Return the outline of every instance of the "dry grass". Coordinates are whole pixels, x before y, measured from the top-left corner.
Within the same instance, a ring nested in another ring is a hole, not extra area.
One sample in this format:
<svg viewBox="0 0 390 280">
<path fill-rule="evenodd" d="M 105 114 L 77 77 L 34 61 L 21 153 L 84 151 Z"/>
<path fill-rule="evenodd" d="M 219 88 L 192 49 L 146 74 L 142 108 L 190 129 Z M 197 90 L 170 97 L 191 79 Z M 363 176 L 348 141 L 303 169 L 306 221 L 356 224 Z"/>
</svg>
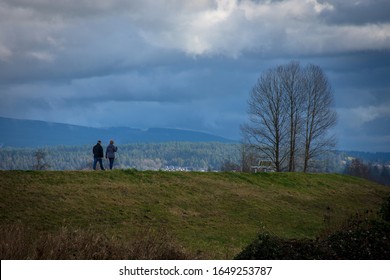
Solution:
<svg viewBox="0 0 390 280">
<path fill-rule="evenodd" d="M 0 258 L 4 260 L 8 259 L 17 260 L 29 259 L 46 260 L 101 260 L 130 259 L 145 260 L 168 259 L 194 259 L 194 256 L 187 255 L 182 247 L 177 244 L 173 238 L 163 231 L 146 230 L 140 233 L 134 238 L 132 242 L 124 242 L 112 236 L 100 233 L 96 233 L 91 230 L 74 229 L 63 227 L 57 231 L 49 233 L 45 232 L 36 232 L 20 224 L 14 225 L 2 226 L 0 233 Z"/>
</svg>

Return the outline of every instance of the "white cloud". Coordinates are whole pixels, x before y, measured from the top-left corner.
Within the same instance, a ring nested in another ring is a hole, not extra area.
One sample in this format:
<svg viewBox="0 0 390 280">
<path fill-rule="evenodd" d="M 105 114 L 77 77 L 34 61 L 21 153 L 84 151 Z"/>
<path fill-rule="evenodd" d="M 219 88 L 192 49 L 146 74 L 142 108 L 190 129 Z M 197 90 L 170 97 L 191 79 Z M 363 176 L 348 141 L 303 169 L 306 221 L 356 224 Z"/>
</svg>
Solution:
<svg viewBox="0 0 390 280">
<path fill-rule="evenodd" d="M 384 104 L 376 106 L 371 105 L 367 106 L 360 106 L 352 108 L 340 108 L 337 110 L 339 115 L 339 120 L 342 124 L 343 127 L 348 127 L 354 129 L 362 127 L 365 124 L 381 118 L 383 119 L 390 118 L 390 108 L 389 104 Z"/>
<path fill-rule="evenodd" d="M 189 54 L 197 55 L 222 54 L 235 57 L 243 52 L 257 50 L 263 52 L 292 54 L 290 53 L 310 54 L 329 53 L 358 50 L 390 48 L 390 25 L 385 23 L 380 24 L 374 23 L 365 26 L 351 25 L 334 25 L 323 21 L 320 14 L 334 10 L 334 6 L 329 3 L 312 0 L 260 1 L 253 1 L 217 0 L 215 6 L 205 5 L 203 10 L 201 9 L 194 12 L 185 9 L 183 13 L 171 14 L 167 21 L 159 17 L 158 22 L 162 21 L 161 29 L 160 27 L 144 23 L 155 19 L 146 14 L 141 22 L 135 22 L 143 32 L 144 38 L 149 42 L 159 47 L 178 49 Z"/>
<path fill-rule="evenodd" d="M 10 59 L 12 55 L 12 51 L 7 48 L 8 47 L 2 46 L 0 43 L 0 60 L 3 61 L 9 61 L 9 59 Z"/>
<path fill-rule="evenodd" d="M 314 10 L 318 13 L 320 13 L 326 11 L 333 11 L 335 9 L 333 5 L 332 4 L 327 2 L 321 3 L 320 3 L 316 0 L 307 0 L 308 2 L 313 4 L 314 6 Z"/>
<path fill-rule="evenodd" d="M 368 23 L 364 26 L 351 24 L 337 25 L 324 21 L 321 15 L 327 12 L 332 13 L 339 7 L 337 2 L 312 0 L 259 1 L 247 0 L 217 0 L 185 1 L 177 0 L 155 1 L 150 0 L 142 1 L 103 0 L 99 1 L 86 0 L 56 1 L 42 0 L 36 1 L 14 0 L 0 4 L 0 59 L 10 58 L 10 53 L 35 53 L 42 60 L 42 53 L 46 54 L 43 60 L 53 57 L 55 53 L 48 54 L 48 47 L 52 52 L 65 51 L 71 53 L 78 44 L 88 46 L 92 43 L 101 43 L 102 36 L 113 45 L 127 44 L 125 27 L 137 34 L 144 44 L 155 48 L 157 53 L 161 48 L 186 53 L 190 55 L 222 55 L 237 57 L 247 51 L 273 55 L 278 54 L 302 54 L 306 55 L 365 50 L 390 49 L 390 23 Z M 107 30 L 107 24 L 115 20 L 118 27 L 110 26 L 112 30 Z M 123 36 L 115 36 L 117 30 L 121 31 Z M 101 55 L 106 55 L 104 48 Z"/>
<path fill-rule="evenodd" d="M 37 60 L 45 62 L 52 62 L 54 59 L 53 55 L 47 52 L 28 52 L 28 56 L 29 56 Z"/>
</svg>

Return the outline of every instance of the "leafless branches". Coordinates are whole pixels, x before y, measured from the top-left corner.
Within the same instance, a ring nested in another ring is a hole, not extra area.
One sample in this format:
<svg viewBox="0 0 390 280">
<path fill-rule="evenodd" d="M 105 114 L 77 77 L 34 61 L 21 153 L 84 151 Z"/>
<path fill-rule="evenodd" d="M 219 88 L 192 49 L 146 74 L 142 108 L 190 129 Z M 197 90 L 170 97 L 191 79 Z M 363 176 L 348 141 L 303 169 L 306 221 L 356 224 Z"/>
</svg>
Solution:
<svg viewBox="0 0 390 280">
<path fill-rule="evenodd" d="M 304 172 L 308 171 L 309 161 L 334 145 L 336 139 L 328 134 L 329 130 L 336 124 L 336 113 L 332 110 L 333 94 L 328 79 L 319 66 L 311 65 L 302 68 L 298 62 L 291 63 L 273 68 L 261 75 L 251 92 L 248 103 L 249 122 L 241 127 L 247 145 L 258 150 L 261 155 L 268 158 L 274 163 L 276 171 L 296 171 L 298 160 Z"/>
</svg>

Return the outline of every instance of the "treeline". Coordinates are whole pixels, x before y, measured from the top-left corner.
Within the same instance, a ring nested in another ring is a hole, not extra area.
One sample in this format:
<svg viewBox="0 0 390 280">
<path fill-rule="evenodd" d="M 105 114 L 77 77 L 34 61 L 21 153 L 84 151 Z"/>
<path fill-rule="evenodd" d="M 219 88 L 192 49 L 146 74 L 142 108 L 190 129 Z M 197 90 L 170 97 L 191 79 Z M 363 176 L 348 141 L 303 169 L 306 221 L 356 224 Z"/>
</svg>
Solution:
<svg viewBox="0 0 390 280">
<path fill-rule="evenodd" d="M 355 176 L 370 180 L 385 185 L 390 186 L 390 166 L 388 165 L 370 162 L 366 163 L 359 158 L 355 158 L 346 164 L 345 170 L 345 174 L 352 175 L 350 176 Z"/>
<path fill-rule="evenodd" d="M 251 172 L 251 166 L 258 164 L 259 155 L 253 154 L 248 154 L 243 145 L 239 144 L 212 142 L 195 143 L 191 142 L 167 142 L 163 143 L 144 143 L 119 145 L 114 167 L 118 169 L 126 169 L 133 168 L 139 170 L 177 170 L 200 171 L 226 171 Z M 0 148 L 0 170 L 91 170 L 93 163 L 92 146 L 82 145 L 84 146 L 61 146 L 38 148 Z M 341 173 L 360 177 L 386 185 L 390 185 L 390 153 L 371 153 L 336 151 L 330 151 L 312 160 L 308 168 L 309 172 L 318 173 Z"/>
<path fill-rule="evenodd" d="M 224 161 L 239 162 L 239 149 L 237 144 L 231 144 L 215 142 L 194 143 L 192 142 L 169 142 L 167 143 L 143 143 L 119 145 L 114 167 L 122 169 L 133 168 L 140 170 L 160 170 L 170 166 L 177 167 L 185 167 L 189 170 L 220 170 Z M 31 148 L 0 148 L 0 170 L 85 170 L 92 169 L 93 159 L 92 146 L 64 146 L 46 147 L 37 149 Z"/>
</svg>

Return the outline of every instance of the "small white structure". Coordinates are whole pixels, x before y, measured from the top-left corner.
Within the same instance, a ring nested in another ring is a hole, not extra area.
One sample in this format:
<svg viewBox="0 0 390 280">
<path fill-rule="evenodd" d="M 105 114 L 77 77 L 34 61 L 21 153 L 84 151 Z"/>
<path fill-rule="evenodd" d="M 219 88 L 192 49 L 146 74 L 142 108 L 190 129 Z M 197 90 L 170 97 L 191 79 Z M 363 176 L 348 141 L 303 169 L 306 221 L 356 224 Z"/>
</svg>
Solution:
<svg viewBox="0 0 390 280">
<path fill-rule="evenodd" d="M 251 166 L 251 171 L 255 173 L 260 172 L 275 172 L 275 170 L 273 162 L 269 160 L 265 160 L 263 159 L 258 161 L 258 165 L 255 165 Z"/>
</svg>

